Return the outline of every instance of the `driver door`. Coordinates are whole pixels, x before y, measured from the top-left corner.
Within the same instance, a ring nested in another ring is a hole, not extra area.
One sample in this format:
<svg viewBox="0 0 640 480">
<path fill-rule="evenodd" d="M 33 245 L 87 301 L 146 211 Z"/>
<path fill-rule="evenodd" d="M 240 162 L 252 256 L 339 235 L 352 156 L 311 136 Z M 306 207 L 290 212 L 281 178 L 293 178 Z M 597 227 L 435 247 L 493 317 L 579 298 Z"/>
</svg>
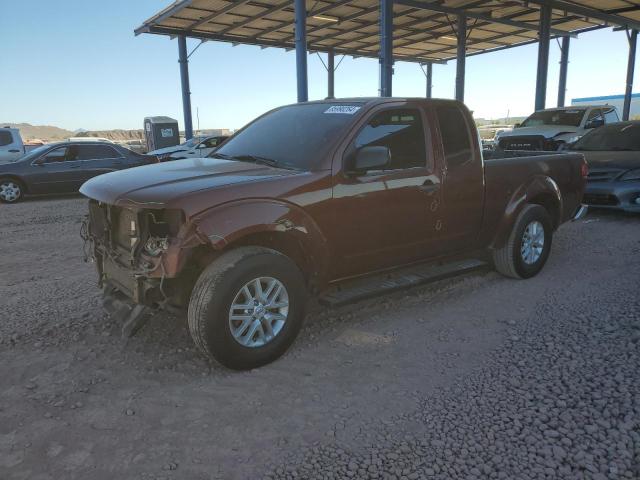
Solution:
<svg viewBox="0 0 640 480">
<path fill-rule="evenodd" d="M 333 200 L 335 207 L 335 223 L 333 243 L 336 247 L 337 260 L 333 278 L 342 278 L 415 261 L 436 253 L 432 248 L 438 232 L 440 200 L 440 177 L 435 173 L 433 152 L 431 152 L 425 112 L 417 106 L 382 107 L 373 112 L 352 140 L 344 153 L 342 167 L 334 177 Z M 384 146 L 390 149 L 391 163 L 383 169 L 352 173 L 354 159 L 360 149 L 367 146 Z"/>
<path fill-rule="evenodd" d="M 49 151 L 34 161 L 31 165 L 27 180 L 33 193 L 66 193 L 74 190 L 74 185 L 75 170 L 71 167 L 75 164 L 75 160 L 69 146 L 59 146 Z"/>
</svg>

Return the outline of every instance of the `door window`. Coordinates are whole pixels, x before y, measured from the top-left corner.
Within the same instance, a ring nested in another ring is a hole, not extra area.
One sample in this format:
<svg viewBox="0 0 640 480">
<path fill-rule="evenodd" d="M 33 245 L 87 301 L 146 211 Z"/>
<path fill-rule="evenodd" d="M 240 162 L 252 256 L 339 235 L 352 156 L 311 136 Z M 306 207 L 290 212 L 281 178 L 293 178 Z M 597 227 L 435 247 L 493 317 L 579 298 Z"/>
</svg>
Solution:
<svg viewBox="0 0 640 480">
<path fill-rule="evenodd" d="M 65 147 L 59 147 L 52 150 L 47 153 L 44 157 L 44 162 L 49 163 L 63 162 L 68 160 L 67 155 L 67 151 L 68 147 L 64 146 Z"/>
<path fill-rule="evenodd" d="M 117 158 L 121 155 L 112 147 L 108 145 L 75 145 L 68 148 L 73 152 L 75 160 L 95 160 Z"/>
<path fill-rule="evenodd" d="M 604 124 L 604 119 L 603 115 L 602 110 L 598 109 L 593 109 L 589 114 L 585 128 L 593 128 Z"/>
<path fill-rule="evenodd" d="M 12 135 L 11 132 L 7 131 L 0 131 L 0 146 L 4 146 L 9 145 L 13 143 Z"/>
<path fill-rule="evenodd" d="M 426 167 L 426 152 L 424 130 L 420 112 L 415 109 L 394 109 L 380 112 L 374 116 L 360 132 L 354 142 L 355 151 L 366 146 L 384 146 L 389 148 L 392 160 L 386 170 L 405 169 L 415 167 Z"/>
<path fill-rule="evenodd" d="M 444 105 L 436 108 L 446 163 L 449 169 L 453 169 L 469 162 L 472 158 L 471 142 L 469 137 L 467 124 L 464 116 L 460 109 L 453 105 Z"/>
</svg>

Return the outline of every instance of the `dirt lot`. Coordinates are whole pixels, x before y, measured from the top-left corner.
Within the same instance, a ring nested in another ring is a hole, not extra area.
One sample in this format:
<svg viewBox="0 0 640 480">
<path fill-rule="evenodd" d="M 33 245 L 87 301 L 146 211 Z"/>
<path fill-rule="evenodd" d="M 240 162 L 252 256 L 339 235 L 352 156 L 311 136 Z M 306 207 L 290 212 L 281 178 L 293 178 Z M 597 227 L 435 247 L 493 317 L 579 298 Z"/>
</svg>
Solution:
<svg viewBox="0 0 640 480">
<path fill-rule="evenodd" d="M 563 227 L 556 236 L 550 260 L 542 274 L 529 281 L 508 280 L 489 270 L 338 309 L 314 308 L 298 341 L 286 356 L 270 366 L 246 373 L 232 373 L 202 359 L 193 348 L 184 320 L 159 313 L 137 336 L 125 343 L 102 312 L 92 265 L 84 263 L 79 230 L 86 203 L 75 197 L 33 200 L 0 208 L 0 436 L 0 478 L 5 479 L 236 479 L 268 477 L 287 478 L 591 478 L 595 479 L 640 478 L 640 218 L 615 214 L 589 214 L 585 220 Z"/>
</svg>

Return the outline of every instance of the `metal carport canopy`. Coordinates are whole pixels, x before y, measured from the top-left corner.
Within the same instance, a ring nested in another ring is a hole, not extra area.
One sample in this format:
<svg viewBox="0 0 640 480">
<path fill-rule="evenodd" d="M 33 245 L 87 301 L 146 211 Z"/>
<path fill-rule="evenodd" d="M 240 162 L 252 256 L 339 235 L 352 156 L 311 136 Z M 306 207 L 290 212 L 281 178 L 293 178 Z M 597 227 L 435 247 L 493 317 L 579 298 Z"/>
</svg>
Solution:
<svg viewBox="0 0 640 480">
<path fill-rule="evenodd" d="M 569 35 L 609 26 L 640 30 L 640 3 L 636 0 L 537 0 L 533 1 L 501 0 L 395 0 L 393 8 L 393 60 L 426 63 L 456 59 L 457 44 L 456 33 L 456 16 L 461 13 L 465 14 L 467 25 L 466 56 L 538 41 L 541 5 L 552 7 L 551 36 Z M 294 27 L 294 0 L 182 0 L 174 3 L 144 22 L 135 32 L 180 36 L 242 44 L 291 49 L 295 48 Z M 307 22 L 306 42 L 309 51 L 333 52 L 352 56 L 378 58 L 380 45 L 379 34 L 379 0 L 306 0 Z"/>
<path fill-rule="evenodd" d="M 333 97 L 334 54 L 379 58 L 380 68 L 380 96 L 392 96 L 393 61 L 417 62 L 427 65 L 427 96 L 431 93 L 431 64 L 456 59 L 456 99 L 464 102 L 465 70 L 465 57 L 539 42 L 535 105 L 536 111 L 545 107 L 550 38 L 563 36 L 558 104 L 563 106 L 568 64 L 569 38 L 583 32 L 606 27 L 614 27 L 626 30 L 629 38 L 629 55 L 624 118 L 628 115 L 635 63 L 635 53 L 640 22 L 640 0 L 326 0 L 180 0 L 156 14 L 135 30 L 135 34 L 148 33 L 178 37 L 186 138 L 192 138 L 192 127 L 186 44 L 186 37 L 226 42 L 296 50 L 297 95 L 299 103 L 308 100 L 307 52 L 327 52 L 328 94 Z"/>
</svg>

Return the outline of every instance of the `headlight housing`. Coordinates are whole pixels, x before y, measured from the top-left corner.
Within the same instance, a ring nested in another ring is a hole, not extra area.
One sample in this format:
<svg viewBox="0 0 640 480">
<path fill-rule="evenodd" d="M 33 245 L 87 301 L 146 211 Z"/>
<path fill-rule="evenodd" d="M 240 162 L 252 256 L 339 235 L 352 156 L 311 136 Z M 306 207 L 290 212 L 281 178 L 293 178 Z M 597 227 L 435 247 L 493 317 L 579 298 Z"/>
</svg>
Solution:
<svg viewBox="0 0 640 480">
<path fill-rule="evenodd" d="M 620 178 L 620 180 L 625 181 L 636 181 L 640 180 L 640 169 L 633 169 L 635 170 L 630 170 L 624 173 Z"/>
</svg>

